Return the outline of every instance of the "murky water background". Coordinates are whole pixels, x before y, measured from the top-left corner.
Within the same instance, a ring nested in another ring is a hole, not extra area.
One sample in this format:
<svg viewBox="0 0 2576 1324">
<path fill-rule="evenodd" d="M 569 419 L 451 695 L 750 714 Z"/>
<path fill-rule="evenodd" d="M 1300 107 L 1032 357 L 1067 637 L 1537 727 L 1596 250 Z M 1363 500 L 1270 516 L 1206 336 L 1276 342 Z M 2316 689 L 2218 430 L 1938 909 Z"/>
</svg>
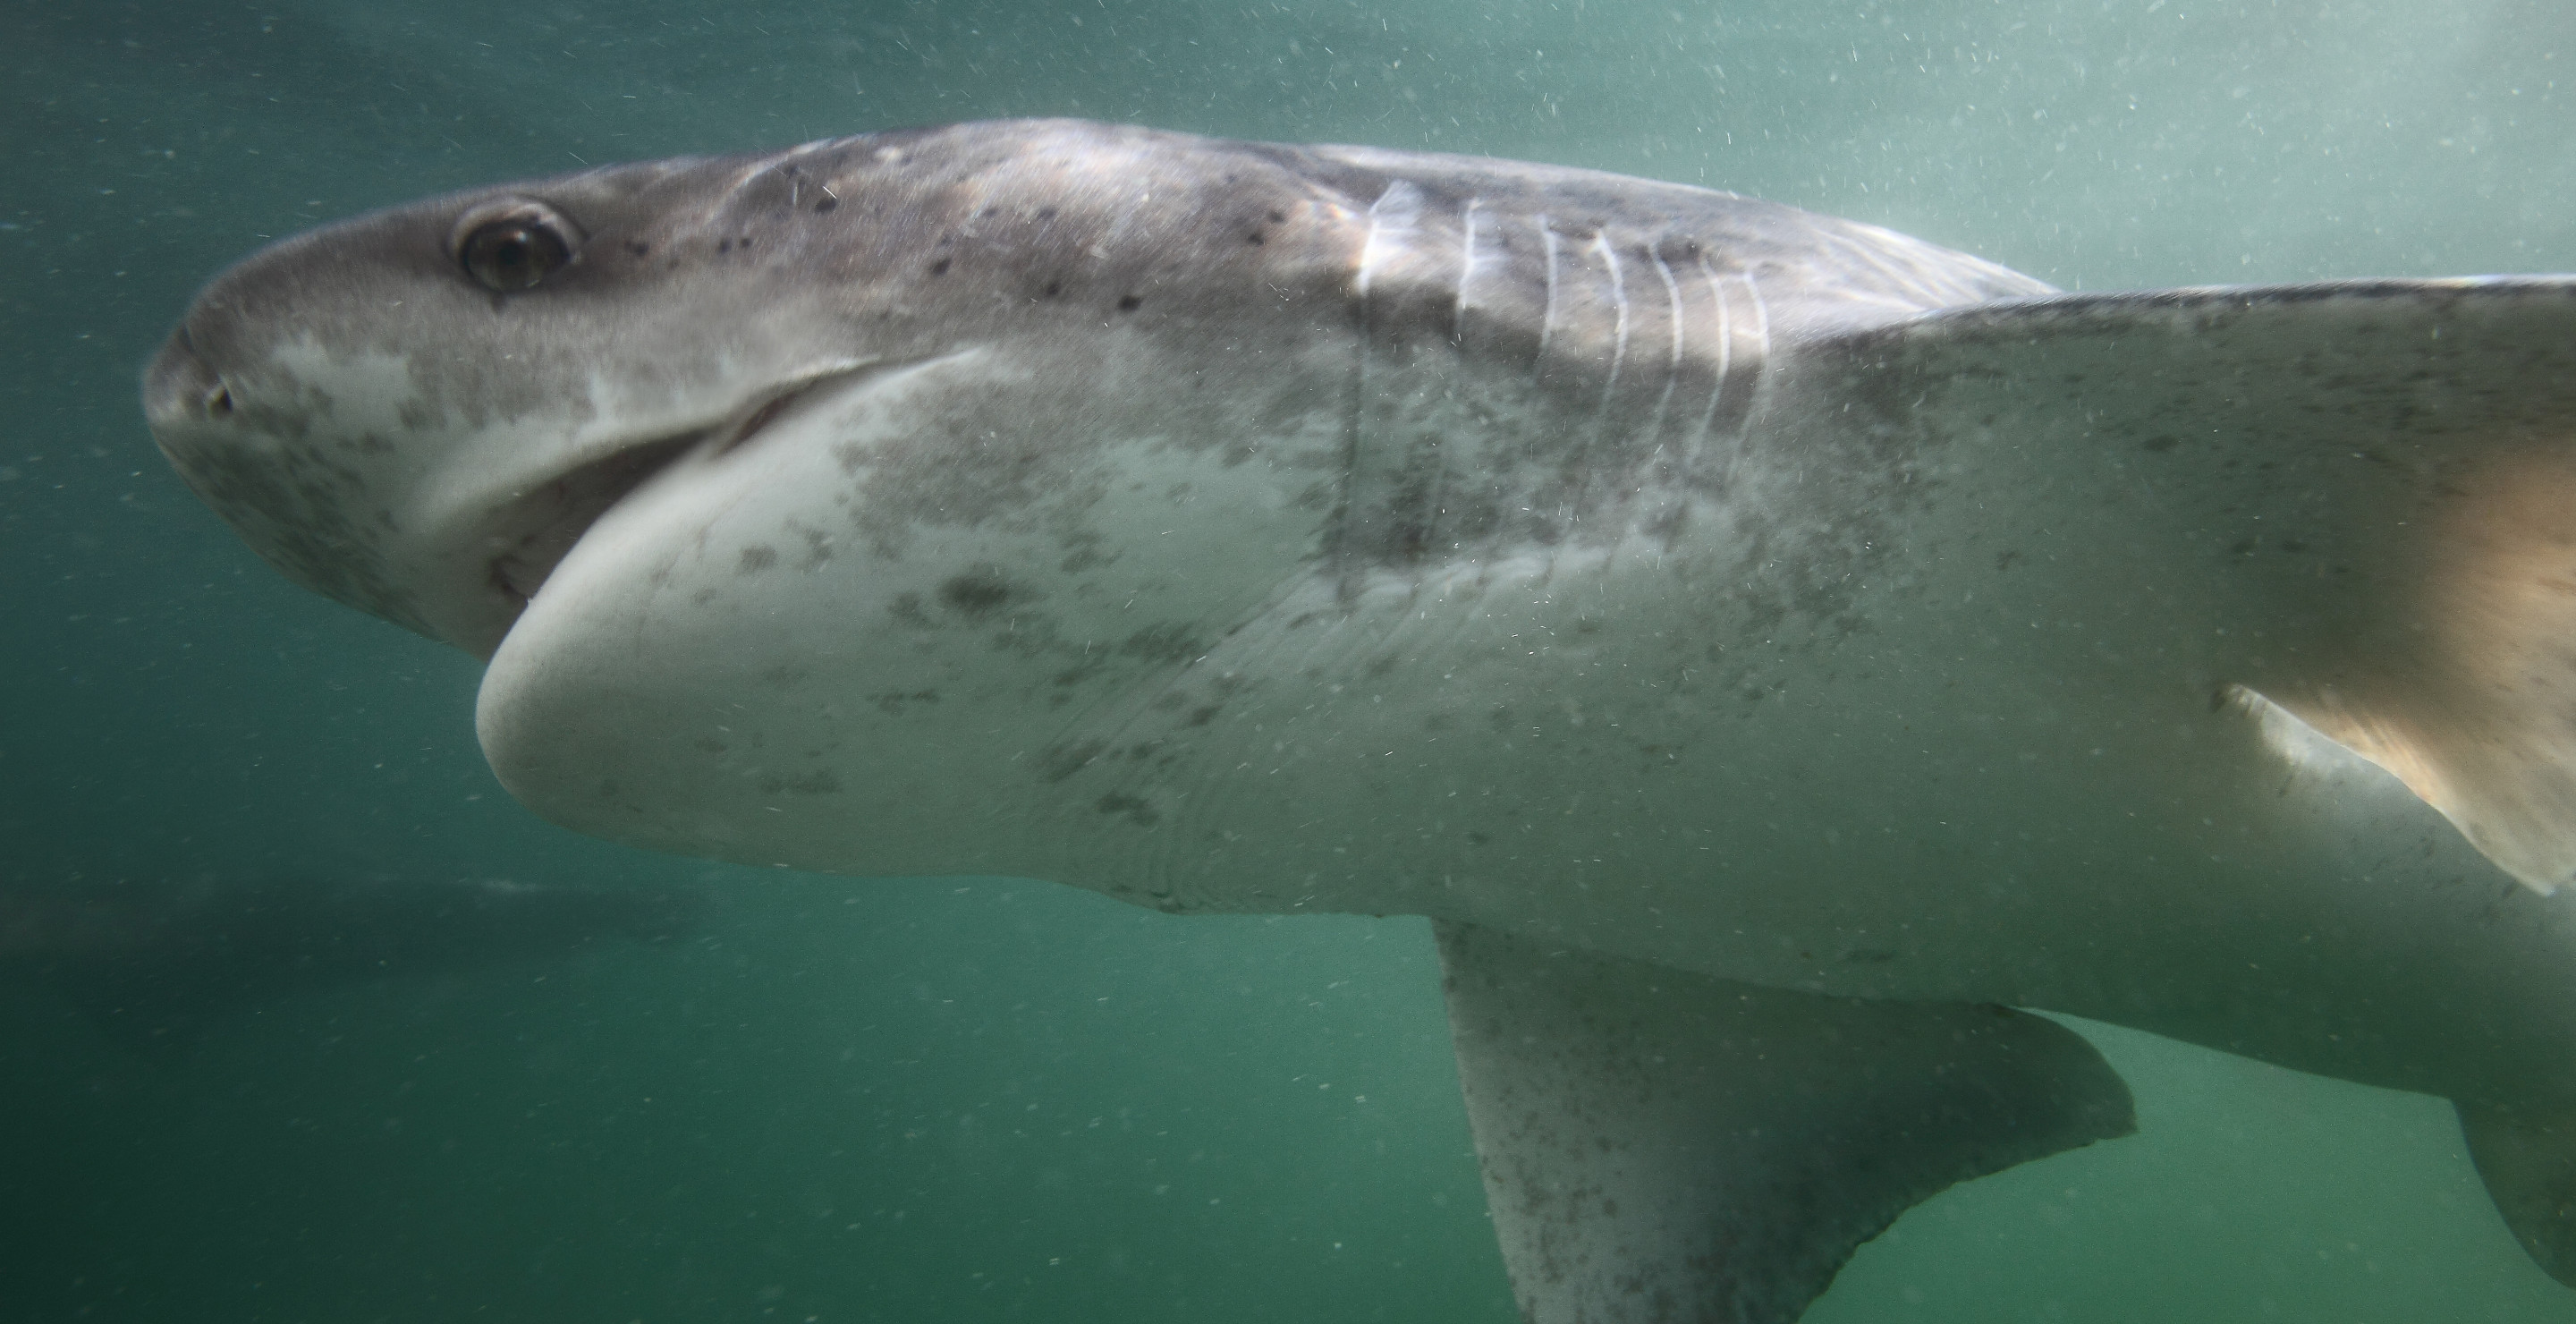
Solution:
<svg viewBox="0 0 2576 1324">
<path fill-rule="evenodd" d="M 1497 153 L 1697 181 L 1885 224 L 2084 288 L 2576 268 L 2576 10 L 2547 0 L 2469 3 L 1655 4 L 989 4 L 103 3 L 9 5 L 0 31 L 0 868 L 11 883 L 336 872 L 706 885 L 719 901 L 697 931 L 661 945 L 602 943 L 562 961 L 350 987 L 241 1007 L 177 1036 L 121 1036 L 39 985 L 0 991 L 0 1320 L 1505 1320 L 1512 1316 L 1457 1100 L 1427 930 L 1417 921 L 1163 919 L 1059 888 L 989 879 L 858 883 L 647 857 L 547 829 L 498 792 L 471 743 L 471 663 L 290 588 L 258 565 L 165 472 L 138 418 L 133 376 L 197 282 L 270 236 L 423 192 L 611 160 L 746 147 L 907 123 L 1059 112 L 1216 133 Z M 2442 1102 L 2325 1082 L 2119 1031 L 2097 1035 L 2138 1093 L 2142 1134 L 1951 1191 L 1863 1250 L 1810 1320 L 2576 1321 L 2576 1298 L 2525 1262 L 2490 1209 Z"/>
</svg>

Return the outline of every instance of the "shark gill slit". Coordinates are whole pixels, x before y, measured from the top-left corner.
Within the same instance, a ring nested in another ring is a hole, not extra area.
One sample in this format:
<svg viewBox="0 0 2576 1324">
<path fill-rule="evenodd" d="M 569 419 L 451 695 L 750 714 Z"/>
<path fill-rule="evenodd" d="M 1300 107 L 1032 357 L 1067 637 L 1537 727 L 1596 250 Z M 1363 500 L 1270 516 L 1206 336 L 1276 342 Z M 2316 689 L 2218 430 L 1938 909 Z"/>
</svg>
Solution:
<svg viewBox="0 0 2576 1324">
<path fill-rule="evenodd" d="M 1543 376 L 1557 314 L 1559 299 L 1558 253 L 1559 245 L 1549 217 L 1544 213 L 1535 215 L 1535 225 L 1541 241 L 1544 255 L 1546 296 L 1541 329 L 1533 371 L 1533 377 Z"/>
<path fill-rule="evenodd" d="M 1654 446 L 1646 461 L 1649 468 L 1665 451 L 1664 434 L 1670 404 L 1680 376 L 1686 340 L 1686 322 L 1683 296 L 1677 281 L 1657 247 L 1651 245 L 1647 250 L 1666 293 L 1669 316 L 1669 340 L 1663 387 L 1646 428 Z"/>
<path fill-rule="evenodd" d="M 1470 197 L 1464 205 L 1461 224 L 1462 230 L 1461 256 L 1453 307 L 1452 345 L 1464 348 L 1464 321 L 1469 303 L 1470 288 L 1477 260 L 1477 215 L 1478 199 Z"/>
<path fill-rule="evenodd" d="M 1618 395 L 1630 337 L 1632 310 L 1622 267 L 1606 227 L 1598 227 L 1589 248 L 1600 256 L 1607 278 L 1605 289 L 1612 307 L 1612 357 L 1590 422 L 1567 462 L 1572 478 L 1565 510 L 1568 525 L 1581 521 L 1595 487 L 1592 463 L 1603 439 L 1611 427 L 1613 407 Z"/>
<path fill-rule="evenodd" d="M 1389 261 L 1392 244 L 1417 234 L 1420 191 L 1407 180 L 1392 180 L 1372 205 L 1353 281 L 1356 347 L 1344 425 L 1340 510 L 1334 524 L 1330 554 L 1335 567 L 1338 596 L 1346 603 L 1356 598 L 1370 554 L 1386 552 L 1383 538 L 1371 536 L 1377 513 L 1367 443 L 1369 404 L 1376 377 L 1376 340 L 1378 329 L 1376 274 Z"/>
</svg>

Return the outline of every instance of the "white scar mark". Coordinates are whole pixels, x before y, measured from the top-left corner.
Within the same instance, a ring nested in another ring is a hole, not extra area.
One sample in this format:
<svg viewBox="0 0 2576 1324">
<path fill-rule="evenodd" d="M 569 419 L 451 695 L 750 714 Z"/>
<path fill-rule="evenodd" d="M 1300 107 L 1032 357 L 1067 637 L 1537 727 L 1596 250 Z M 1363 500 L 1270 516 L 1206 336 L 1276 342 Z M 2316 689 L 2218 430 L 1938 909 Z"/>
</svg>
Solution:
<svg viewBox="0 0 2576 1324">
<path fill-rule="evenodd" d="M 801 178 L 793 169 L 797 161 L 834 145 L 828 141 L 800 145 L 748 166 L 735 180 L 725 194 L 727 204 L 763 177 L 773 172 L 785 173 L 791 185 L 790 208 L 794 208 L 801 198 Z"/>
<path fill-rule="evenodd" d="M 1604 231 L 1597 230 L 1592 246 L 1606 264 L 1610 275 L 1610 292 L 1615 308 L 1613 360 L 1604 387 L 1601 408 L 1606 411 L 1615 392 L 1624 361 L 1630 330 L 1630 305 L 1624 286 L 1624 274 L 1613 247 Z"/>
<path fill-rule="evenodd" d="M 1558 244 L 1548 216 L 1540 213 L 1536 219 L 1545 257 L 1546 300 L 1538 349 L 1538 361 L 1533 370 L 1542 370 L 1550 344 L 1558 306 Z"/>
<path fill-rule="evenodd" d="M 769 159 L 756 162 L 739 172 L 723 195 L 723 200 L 719 207 L 728 206 L 755 182 L 783 166 L 785 161 L 777 159 Z"/>
<path fill-rule="evenodd" d="M 1462 258 L 1457 282 L 1452 337 L 1453 344 L 1463 344 L 1463 321 L 1469 302 L 1470 285 L 1474 275 L 1477 261 L 1477 200 L 1471 197 L 1466 203 L 1463 218 Z"/>
</svg>

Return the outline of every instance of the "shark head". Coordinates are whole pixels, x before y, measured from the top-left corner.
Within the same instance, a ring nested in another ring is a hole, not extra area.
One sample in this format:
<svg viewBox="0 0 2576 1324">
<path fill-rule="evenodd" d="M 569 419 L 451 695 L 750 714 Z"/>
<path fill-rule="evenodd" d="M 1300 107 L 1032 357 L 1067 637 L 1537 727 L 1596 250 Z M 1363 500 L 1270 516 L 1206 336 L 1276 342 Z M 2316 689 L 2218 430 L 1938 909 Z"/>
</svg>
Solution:
<svg viewBox="0 0 2576 1324">
<path fill-rule="evenodd" d="M 277 244 L 228 271 L 201 294 L 146 372 L 145 404 L 156 440 L 190 485 L 267 560 L 303 586 L 488 658 L 557 562 L 599 513 L 678 455 L 744 446 L 805 395 L 918 347 L 889 244 L 825 243 L 824 224 L 841 200 L 791 153 L 632 165 L 444 197 L 351 220 Z"/>
<path fill-rule="evenodd" d="M 833 140 L 767 154 L 646 163 L 439 197 L 326 227 L 253 255 L 205 288 L 146 374 L 144 404 L 158 444 L 188 482 L 264 559 L 304 586 L 488 660 L 480 734 L 505 785 L 552 818 L 692 852 L 883 871 L 932 867 L 960 827 L 910 770 L 926 759 L 965 758 L 987 775 L 1061 765 L 1082 738 L 1029 749 L 1025 736 L 1064 706 L 1132 697 L 1321 554 L 1333 515 L 1330 470 L 1345 450 L 1353 347 L 1347 293 L 1356 234 L 1340 192 L 1244 148 L 1112 126 L 1026 121 Z M 848 855 L 849 798 L 875 800 L 863 823 L 917 824 L 923 853 Z M 706 795 L 698 776 L 748 800 L 703 814 L 671 812 Z"/>
</svg>

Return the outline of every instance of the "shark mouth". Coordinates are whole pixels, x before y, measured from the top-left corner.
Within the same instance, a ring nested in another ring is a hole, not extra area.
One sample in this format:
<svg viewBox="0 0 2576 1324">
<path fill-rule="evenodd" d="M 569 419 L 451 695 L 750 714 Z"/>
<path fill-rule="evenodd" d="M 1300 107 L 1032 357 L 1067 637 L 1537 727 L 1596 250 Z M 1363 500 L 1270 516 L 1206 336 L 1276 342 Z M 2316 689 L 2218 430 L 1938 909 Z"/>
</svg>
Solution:
<svg viewBox="0 0 2576 1324">
<path fill-rule="evenodd" d="M 502 531 L 487 539 L 486 585 L 506 616 L 477 651 L 488 654 L 580 539 L 618 502 L 688 454 L 699 453 L 718 458 L 738 452 L 817 397 L 886 366 L 872 363 L 841 365 L 805 375 L 761 393 L 720 423 L 629 444 L 602 458 L 570 470 L 497 512 L 494 522 Z"/>
<path fill-rule="evenodd" d="M 714 429 L 701 429 L 632 445 L 594 462 L 565 473 L 511 507 L 505 523 L 526 530 L 514 539 L 494 538 L 501 545 L 488 564 L 487 583 L 508 604 L 513 620 L 589 528 L 620 500 L 688 452 L 704 444 Z"/>
</svg>

